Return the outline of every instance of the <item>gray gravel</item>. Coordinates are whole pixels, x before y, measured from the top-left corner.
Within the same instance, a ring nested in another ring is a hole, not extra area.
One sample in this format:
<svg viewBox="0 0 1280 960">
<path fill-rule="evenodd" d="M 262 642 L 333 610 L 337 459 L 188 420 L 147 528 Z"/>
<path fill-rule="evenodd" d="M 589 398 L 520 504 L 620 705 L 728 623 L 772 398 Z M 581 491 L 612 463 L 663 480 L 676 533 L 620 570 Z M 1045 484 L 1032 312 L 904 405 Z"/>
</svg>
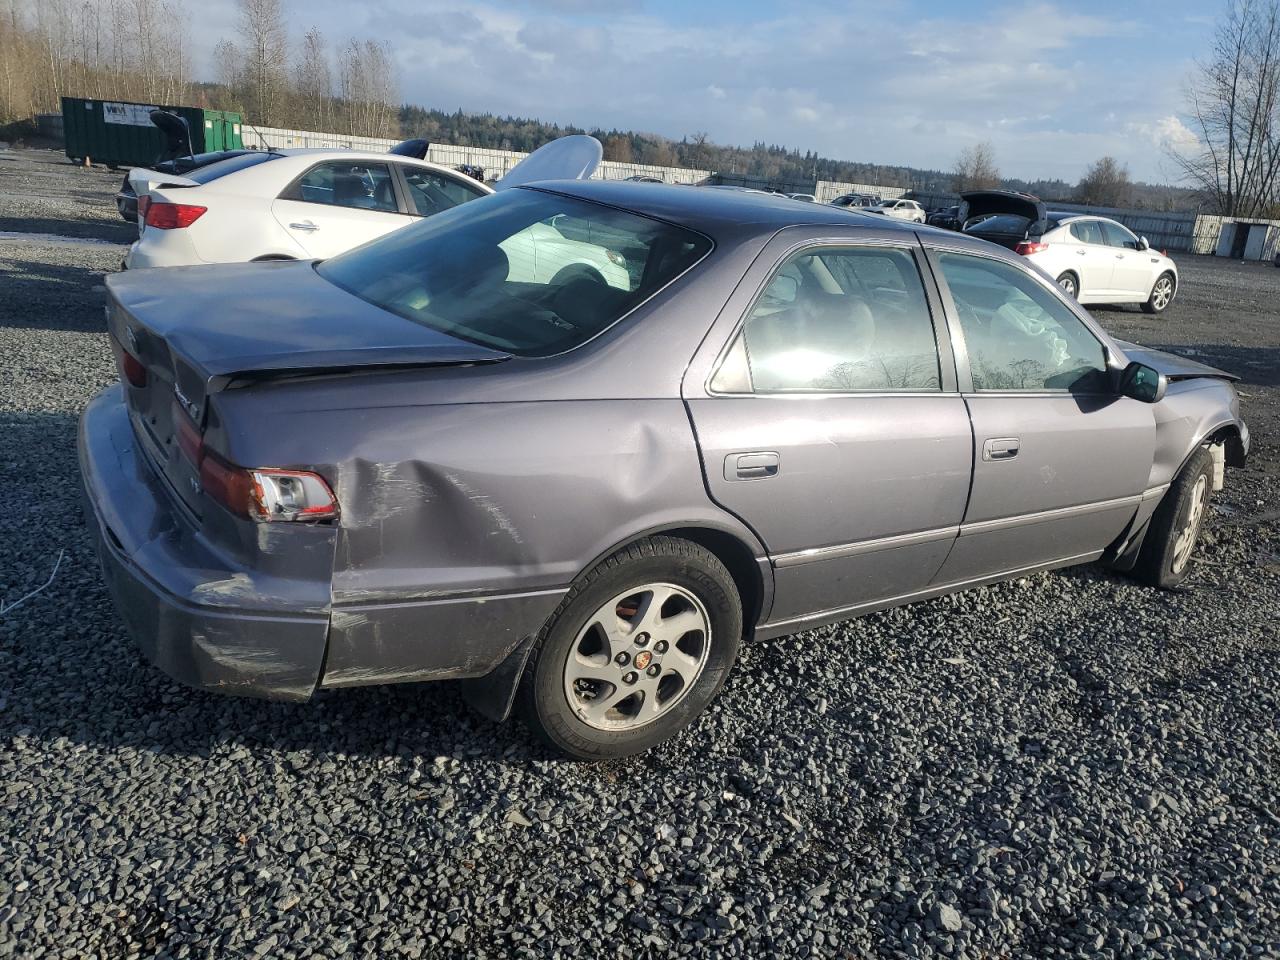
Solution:
<svg viewBox="0 0 1280 960">
<path fill-rule="evenodd" d="M 1118 335 L 1189 351 L 1239 371 L 1256 446 L 1252 466 L 1230 474 L 1186 590 L 1160 594 L 1093 567 L 1037 576 L 750 647 L 708 717 L 671 743 L 637 760 L 594 766 L 560 762 L 540 752 L 517 725 L 496 726 L 469 714 L 449 684 L 335 691 L 302 706 L 224 699 L 179 688 L 143 662 L 110 608 L 79 515 L 73 429 L 78 411 L 113 376 L 102 329 L 100 275 L 119 261 L 116 249 L 0 242 L 0 599 L 11 601 L 45 582 L 61 549 L 66 556 L 51 586 L 0 620 L 0 956 L 41 957 L 764 957 L 1243 957 L 1280 955 L 1280 681 L 1276 669 L 1280 615 L 1280 270 L 1183 257 L 1185 291 L 1158 321 L 1131 310 L 1098 312 Z M 116 176 L 74 170 L 51 155 L 27 154 L 0 167 L 0 231 L 51 210 L 94 234 L 108 240 Z M 40 203 L 12 199 L 16 184 L 41 184 Z"/>
</svg>

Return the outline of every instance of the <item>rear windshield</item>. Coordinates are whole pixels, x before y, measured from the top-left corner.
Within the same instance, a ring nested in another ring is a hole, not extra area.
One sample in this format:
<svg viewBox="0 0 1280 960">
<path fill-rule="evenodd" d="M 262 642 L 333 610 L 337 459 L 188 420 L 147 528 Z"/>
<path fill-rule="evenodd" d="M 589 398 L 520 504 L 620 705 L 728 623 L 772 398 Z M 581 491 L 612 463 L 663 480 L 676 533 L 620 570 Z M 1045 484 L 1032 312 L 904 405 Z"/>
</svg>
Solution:
<svg viewBox="0 0 1280 960">
<path fill-rule="evenodd" d="M 1030 219 L 1013 214 L 996 214 L 985 218 L 977 222 L 972 222 L 966 227 L 966 231 L 978 233 L 1018 234 L 1025 234 L 1030 224 Z"/>
<path fill-rule="evenodd" d="M 375 305 L 420 324 L 469 341 L 523 356 L 547 356 L 569 350 L 596 336 L 702 258 L 712 247 L 707 237 L 656 220 L 577 199 L 526 189 L 514 189 L 450 209 L 327 261 L 316 268 L 325 279 Z"/>
<path fill-rule="evenodd" d="M 281 154 L 265 152 L 254 152 L 231 157 L 211 164 L 189 173 L 187 178 L 197 183 L 205 184 L 231 173 L 275 159 L 281 158 Z"/>
</svg>

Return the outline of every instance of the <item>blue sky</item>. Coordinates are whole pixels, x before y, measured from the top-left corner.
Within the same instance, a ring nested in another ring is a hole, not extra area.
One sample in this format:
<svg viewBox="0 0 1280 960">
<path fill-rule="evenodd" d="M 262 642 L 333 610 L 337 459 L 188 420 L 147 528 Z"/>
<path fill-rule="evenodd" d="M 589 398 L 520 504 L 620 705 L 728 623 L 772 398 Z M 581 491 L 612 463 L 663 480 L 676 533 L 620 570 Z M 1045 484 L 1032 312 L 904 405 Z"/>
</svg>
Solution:
<svg viewBox="0 0 1280 960">
<path fill-rule="evenodd" d="M 1128 165 L 1135 178 L 1164 183 L 1177 178 L 1163 144 L 1193 142 L 1179 115 L 1193 60 L 1207 52 L 1218 0 L 1030 0 L 1023 2 L 892 0 L 778 4 L 703 0 L 287 0 L 295 36 L 316 24 L 333 43 L 351 36 L 389 40 L 395 52 L 402 98 L 425 106 L 530 116 L 552 121 L 651 131 L 675 138 L 703 129 L 717 142 L 747 144 L 759 139 L 846 159 L 949 169 L 964 146 L 990 139 L 1005 175 L 1078 180 L 1090 162 L 1109 152 Z M 206 54 L 220 36 L 234 37 L 235 0 L 207 0 L 189 11 Z M 210 76 L 213 68 L 195 51 L 196 71 Z"/>
</svg>

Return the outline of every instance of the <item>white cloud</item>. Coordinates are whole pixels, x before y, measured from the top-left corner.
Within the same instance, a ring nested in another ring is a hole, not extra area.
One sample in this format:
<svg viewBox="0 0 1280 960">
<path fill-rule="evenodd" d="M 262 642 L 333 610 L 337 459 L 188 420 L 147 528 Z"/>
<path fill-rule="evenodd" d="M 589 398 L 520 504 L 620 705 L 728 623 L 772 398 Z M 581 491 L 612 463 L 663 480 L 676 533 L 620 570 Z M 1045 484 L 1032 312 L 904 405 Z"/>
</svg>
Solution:
<svg viewBox="0 0 1280 960">
<path fill-rule="evenodd" d="M 1168 57 L 1168 72 L 1185 68 L 1156 45 L 1135 46 L 1147 29 L 1124 18 L 1090 16 L 1063 2 L 1010 3 L 977 13 L 967 5 L 939 14 L 924 0 L 848 0 L 837 6 L 809 1 L 781 6 L 774 15 L 706 16 L 684 23 L 633 0 L 606 7 L 579 0 L 389 0 L 364 5 L 342 0 L 294 0 L 296 34 L 315 22 L 335 44 L 351 35 L 390 39 L 397 53 L 403 99 L 425 105 L 521 115 L 582 125 L 652 130 L 676 138 L 703 129 L 717 142 L 749 144 L 760 139 L 845 159 L 949 168 L 960 150 L 979 139 L 992 139 L 1002 169 L 1011 175 L 1076 178 L 1103 152 L 1116 155 L 1140 178 L 1158 176 L 1162 142 L 1182 143 L 1190 132 L 1177 121 L 1178 82 L 1146 83 L 1154 58 Z M 234 28 L 234 0 L 208 0 L 192 14 L 203 51 Z M 196 64 L 208 76 L 210 64 Z"/>
</svg>

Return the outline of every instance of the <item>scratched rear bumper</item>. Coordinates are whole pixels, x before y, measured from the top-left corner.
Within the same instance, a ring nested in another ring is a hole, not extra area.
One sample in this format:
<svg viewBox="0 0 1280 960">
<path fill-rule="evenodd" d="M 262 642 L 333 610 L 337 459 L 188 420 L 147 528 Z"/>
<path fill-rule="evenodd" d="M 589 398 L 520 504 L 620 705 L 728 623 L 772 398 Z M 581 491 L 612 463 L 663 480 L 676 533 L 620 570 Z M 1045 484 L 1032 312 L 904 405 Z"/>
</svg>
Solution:
<svg viewBox="0 0 1280 960">
<path fill-rule="evenodd" d="M 320 599 L 328 584 L 290 584 L 293 602 L 278 599 L 290 593 L 278 579 L 234 566 L 213 550 L 175 514 L 167 494 L 140 456 L 118 384 L 91 401 L 81 418 L 78 443 L 88 525 L 96 544 L 105 580 L 121 618 L 146 657 L 170 677 L 189 686 L 230 694 L 292 700 L 307 700 L 319 683 L 329 627 L 327 604 Z"/>
</svg>

